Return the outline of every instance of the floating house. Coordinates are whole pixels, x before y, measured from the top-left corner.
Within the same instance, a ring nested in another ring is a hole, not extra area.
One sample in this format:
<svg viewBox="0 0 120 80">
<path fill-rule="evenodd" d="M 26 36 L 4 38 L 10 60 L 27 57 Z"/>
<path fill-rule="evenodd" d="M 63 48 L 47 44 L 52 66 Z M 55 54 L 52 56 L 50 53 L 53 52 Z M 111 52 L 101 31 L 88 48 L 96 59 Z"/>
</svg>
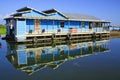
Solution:
<svg viewBox="0 0 120 80">
<path fill-rule="evenodd" d="M 6 35 L 7 39 L 9 36 L 10 40 L 13 40 L 17 42 L 24 42 L 28 41 L 37 42 L 41 40 L 62 39 L 60 40 L 70 39 L 74 39 L 72 40 L 79 39 L 83 38 L 84 37 L 82 36 L 90 38 L 95 37 L 93 38 L 100 37 L 104 37 L 109 36 L 109 28 L 110 22 L 108 21 L 102 20 L 93 16 L 89 15 L 82 14 L 78 14 L 64 13 L 59 11 L 55 9 L 51 9 L 43 11 L 40 11 L 30 7 L 24 7 L 22 8 L 17 10 L 17 12 L 11 15 L 7 18 L 4 19 L 6 20 L 7 36 Z M 79 37 L 76 37 L 77 36 Z"/>
</svg>

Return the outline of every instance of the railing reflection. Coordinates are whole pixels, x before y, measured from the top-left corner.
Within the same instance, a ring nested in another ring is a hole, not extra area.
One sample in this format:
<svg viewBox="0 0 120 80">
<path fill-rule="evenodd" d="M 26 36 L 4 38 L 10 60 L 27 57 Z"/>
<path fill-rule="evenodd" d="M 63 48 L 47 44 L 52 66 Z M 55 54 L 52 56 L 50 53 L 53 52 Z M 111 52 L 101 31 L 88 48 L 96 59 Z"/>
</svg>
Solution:
<svg viewBox="0 0 120 80">
<path fill-rule="evenodd" d="M 30 74 L 41 69 L 45 68 L 46 66 L 50 67 L 54 69 L 58 68 L 60 65 L 66 61 L 82 57 L 91 55 L 91 54 L 103 52 L 109 51 L 109 40 L 105 40 L 101 41 L 91 42 L 86 42 L 74 44 L 68 45 L 57 45 L 53 47 L 51 46 L 35 47 L 31 45 L 27 46 L 29 45 L 12 45 L 8 44 L 7 53 L 6 58 L 7 56 L 7 58 L 16 68 L 26 72 L 26 73 Z"/>
</svg>

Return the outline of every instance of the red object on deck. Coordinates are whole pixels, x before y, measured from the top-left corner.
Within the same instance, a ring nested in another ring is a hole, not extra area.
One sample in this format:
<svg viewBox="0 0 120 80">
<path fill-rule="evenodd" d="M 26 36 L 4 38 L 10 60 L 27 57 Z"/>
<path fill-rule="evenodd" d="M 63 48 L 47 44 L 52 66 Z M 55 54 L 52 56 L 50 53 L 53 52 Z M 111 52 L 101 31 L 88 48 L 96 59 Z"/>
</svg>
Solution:
<svg viewBox="0 0 120 80">
<path fill-rule="evenodd" d="M 77 28 L 70 28 L 69 32 L 74 33 L 78 32 L 77 31 Z"/>
<path fill-rule="evenodd" d="M 72 31 L 74 33 L 78 32 L 77 31 L 77 28 L 73 28 Z"/>
</svg>

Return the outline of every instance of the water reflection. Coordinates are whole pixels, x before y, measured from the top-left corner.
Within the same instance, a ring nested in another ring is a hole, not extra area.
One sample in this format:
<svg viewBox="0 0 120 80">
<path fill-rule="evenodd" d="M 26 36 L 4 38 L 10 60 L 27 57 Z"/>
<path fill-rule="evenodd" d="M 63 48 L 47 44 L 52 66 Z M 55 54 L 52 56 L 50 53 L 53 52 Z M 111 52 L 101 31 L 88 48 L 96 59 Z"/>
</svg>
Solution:
<svg viewBox="0 0 120 80">
<path fill-rule="evenodd" d="M 36 46 L 38 47 L 31 45 L 17 45 L 13 44 L 15 45 L 8 44 L 7 48 L 8 50 L 7 49 L 7 54 L 6 56 L 9 61 L 13 64 L 15 68 L 19 69 L 29 74 L 31 74 L 46 67 L 47 66 L 53 69 L 55 69 L 59 67 L 60 65 L 69 60 L 70 60 L 82 57 L 91 55 L 91 54 L 103 52 L 109 51 L 109 40 L 104 40 L 102 41 L 90 42 L 76 43 L 78 44 L 65 45 L 49 46 Z"/>
</svg>

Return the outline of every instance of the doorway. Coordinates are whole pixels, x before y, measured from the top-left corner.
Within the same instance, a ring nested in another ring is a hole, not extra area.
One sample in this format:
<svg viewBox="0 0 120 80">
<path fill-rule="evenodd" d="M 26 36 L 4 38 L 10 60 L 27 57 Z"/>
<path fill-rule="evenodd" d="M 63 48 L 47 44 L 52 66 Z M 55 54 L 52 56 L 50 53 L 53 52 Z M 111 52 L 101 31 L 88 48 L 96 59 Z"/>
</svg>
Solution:
<svg viewBox="0 0 120 80">
<path fill-rule="evenodd" d="M 35 31 L 38 32 L 40 31 L 40 20 L 35 20 Z"/>
</svg>

